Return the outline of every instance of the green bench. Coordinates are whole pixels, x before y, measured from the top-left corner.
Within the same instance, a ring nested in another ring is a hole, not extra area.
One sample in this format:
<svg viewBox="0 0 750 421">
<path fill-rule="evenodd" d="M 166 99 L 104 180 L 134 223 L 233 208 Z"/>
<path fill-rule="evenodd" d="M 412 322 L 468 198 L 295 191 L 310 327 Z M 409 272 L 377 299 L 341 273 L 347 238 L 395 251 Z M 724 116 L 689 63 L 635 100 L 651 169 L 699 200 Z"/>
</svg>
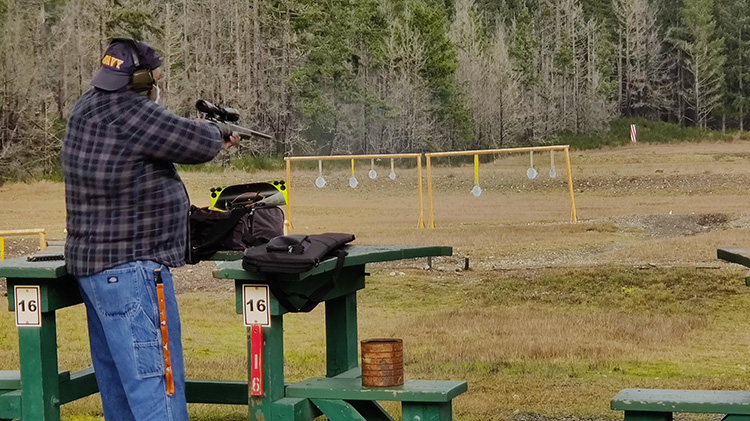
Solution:
<svg viewBox="0 0 750 421">
<path fill-rule="evenodd" d="M 625 412 L 624 421 L 672 421 L 674 412 L 726 414 L 724 421 L 750 420 L 750 392 L 736 391 L 651 389 L 625 389 L 618 393 L 611 401 L 611 408 L 615 410 L 621 410 Z"/>
<path fill-rule="evenodd" d="M 434 421 L 451 419 L 452 407 L 451 400 L 467 390 L 467 383 L 463 381 L 444 381 L 408 380 L 401 386 L 371 388 L 362 386 L 360 378 L 314 378 L 286 386 L 286 396 L 294 398 L 308 398 L 325 415 L 330 419 L 364 420 L 372 419 L 361 413 L 368 401 L 400 401 L 402 405 L 402 421 Z M 392 420 L 384 414 L 383 420 Z"/>
<path fill-rule="evenodd" d="M 722 421 L 737 421 L 741 420 L 750 421 L 750 392 L 740 391 L 694 390 L 645 389 L 625 389 L 618 393 L 611 401 L 611 409 L 624 411 L 624 417 L 626 421 L 672 421 L 674 413 L 697 413 L 726 414 Z M 750 249 L 736 248 L 723 248 L 717 250 L 717 258 L 750 267 Z M 746 278 L 746 284 L 750 286 L 750 272 Z"/>
</svg>

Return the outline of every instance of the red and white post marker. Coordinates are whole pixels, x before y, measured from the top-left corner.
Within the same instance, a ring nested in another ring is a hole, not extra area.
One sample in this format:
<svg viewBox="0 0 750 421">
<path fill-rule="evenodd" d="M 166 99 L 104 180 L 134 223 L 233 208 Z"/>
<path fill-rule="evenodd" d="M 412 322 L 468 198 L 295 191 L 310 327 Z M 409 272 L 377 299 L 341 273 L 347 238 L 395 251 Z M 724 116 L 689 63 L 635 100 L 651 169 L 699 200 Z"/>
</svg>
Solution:
<svg viewBox="0 0 750 421">
<path fill-rule="evenodd" d="M 636 130 L 636 126 L 635 124 L 631 124 L 630 127 L 630 133 L 631 143 L 636 143 L 637 141 Z"/>
<path fill-rule="evenodd" d="M 250 364 L 250 392 L 251 396 L 264 396 L 263 379 L 263 333 L 261 325 L 253 325 L 250 330 L 251 352 L 249 364 Z"/>
</svg>

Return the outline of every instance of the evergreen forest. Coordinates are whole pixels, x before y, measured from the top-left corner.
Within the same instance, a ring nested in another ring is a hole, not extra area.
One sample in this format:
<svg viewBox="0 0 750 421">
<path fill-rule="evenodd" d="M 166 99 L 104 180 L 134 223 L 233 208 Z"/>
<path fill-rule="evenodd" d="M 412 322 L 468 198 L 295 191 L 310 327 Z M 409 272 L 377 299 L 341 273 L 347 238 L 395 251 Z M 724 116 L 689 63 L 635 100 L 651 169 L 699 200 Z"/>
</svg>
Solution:
<svg viewBox="0 0 750 421">
<path fill-rule="evenodd" d="M 274 139 L 247 142 L 234 154 L 253 156 L 419 152 L 506 147 L 551 143 L 560 135 L 603 131 L 614 118 L 636 117 L 713 130 L 745 130 L 750 120 L 750 0 L 0 0 L 0 180 L 56 171 L 67 117 L 78 97 L 86 91 L 111 37 L 132 36 L 149 43 L 163 56 L 162 104 L 179 115 L 198 118 L 194 103 L 201 98 L 240 110 L 244 126 L 272 134 Z"/>
</svg>

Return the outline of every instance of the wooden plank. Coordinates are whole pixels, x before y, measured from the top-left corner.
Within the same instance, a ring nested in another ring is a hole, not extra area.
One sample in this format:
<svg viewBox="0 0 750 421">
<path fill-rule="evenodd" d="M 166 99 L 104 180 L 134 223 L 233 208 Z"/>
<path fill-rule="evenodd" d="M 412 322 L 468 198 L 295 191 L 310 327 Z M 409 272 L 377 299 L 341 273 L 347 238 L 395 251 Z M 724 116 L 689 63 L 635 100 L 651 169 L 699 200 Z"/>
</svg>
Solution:
<svg viewBox="0 0 750 421">
<path fill-rule="evenodd" d="M 750 268 L 750 249 L 744 248 L 718 248 L 717 251 L 717 258 L 733 263 L 737 263 Z"/>
<path fill-rule="evenodd" d="M 618 393 L 611 401 L 611 408 L 615 410 L 634 411 L 675 412 L 706 413 L 750 415 L 750 392 L 738 391 L 688 390 L 641 389 L 625 389 Z"/>
<path fill-rule="evenodd" d="M 331 421 L 367 421 L 353 406 L 346 402 L 341 400 L 311 399 L 312 403 L 319 408 L 324 415 Z"/>
<path fill-rule="evenodd" d="M 448 402 L 467 390 L 467 383 L 463 381 L 439 381 L 417 380 L 407 381 L 402 386 L 370 388 L 361 386 L 361 379 L 353 378 L 312 378 L 302 382 L 288 385 L 285 394 L 290 397 L 299 397 L 325 399 L 358 400 L 418 402 Z"/>
<path fill-rule="evenodd" d="M 348 246 L 343 249 L 349 253 L 346 258 L 344 267 L 360 265 L 377 262 L 392 261 L 413 258 L 436 256 L 452 256 L 452 247 L 444 246 Z M 214 277 L 221 279 L 237 279 L 261 281 L 265 280 L 265 275 L 258 273 L 245 271 L 242 267 L 241 261 L 229 261 L 216 264 L 218 268 L 214 273 Z M 285 280 L 295 280 L 300 281 L 314 275 L 330 271 L 336 268 L 336 257 L 320 262 L 319 266 L 307 272 L 300 274 L 283 275 Z"/>
<path fill-rule="evenodd" d="M 185 391 L 187 402 L 192 403 L 227 404 L 244 405 L 248 405 L 248 381 L 211 380 L 186 379 L 185 387 Z"/>
</svg>

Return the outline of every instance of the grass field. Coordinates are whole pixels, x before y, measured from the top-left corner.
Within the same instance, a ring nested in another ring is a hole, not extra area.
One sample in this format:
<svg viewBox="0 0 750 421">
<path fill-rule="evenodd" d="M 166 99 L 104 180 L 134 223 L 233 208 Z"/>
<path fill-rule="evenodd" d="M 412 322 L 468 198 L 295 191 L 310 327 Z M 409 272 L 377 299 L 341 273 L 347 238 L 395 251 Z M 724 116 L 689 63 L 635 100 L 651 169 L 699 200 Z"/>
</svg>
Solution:
<svg viewBox="0 0 750 421">
<path fill-rule="evenodd" d="M 354 232 L 358 244 L 453 245 L 455 256 L 435 259 L 432 271 L 426 269 L 426 259 L 372 265 L 366 287 L 359 295 L 360 338 L 391 336 L 404 339 L 407 379 L 468 379 L 470 391 L 454 401 L 454 415 L 461 421 L 593 418 L 621 418 L 623 414 L 609 410 L 609 400 L 624 387 L 724 389 L 749 389 L 747 350 L 750 342 L 750 321 L 743 316 L 750 303 L 750 291 L 744 285 L 745 268 L 717 261 L 715 248 L 750 245 L 750 141 L 729 142 L 631 146 L 571 153 L 578 223 L 569 223 L 570 206 L 562 155 L 555 156 L 558 178 L 548 179 L 549 156 L 535 154 L 539 179 L 527 180 L 528 154 L 503 157 L 480 166 L 481 197 L 471 196 L 474 178 L 472 166 L 439 166 L 434 169 L 435 229 L 417 229 L 418 213 L 416 169 L 398 169 L 396 182 L 386 177 L 391 168 L 379 167 L 377 180 L 368 179 L 369 161 L 356 171 L 361 185 L 355 190 L 348 188 L 349 169 L 323 169 L 328 184 L 323 190 L 313 187 L 318 171 L 294 170 L 291 189 L 293 233 Z M 211 278 L 211 263 L 176 270 L 183 323 L 187 368 L 189 377 L 246 379 L 245 331 L 234 311 L 232 284 Z M 6 184 L 0 188 L 0 229 L 45 227 L 50 238 L 62 238 L 65 221 L 62 183 L 40 182 L 31 184 Z M 286 317 L 286 380 L 294 381 L 325 373 L 323 310 L 319 308 L 311 313 Z M 80 306 L 60 311 L 58 325 L 60 365 L 68 370 L 89 365 L 84 312 Z M 195 204 L 208 205 L 208 187 L 283 178 L 282 172 L 248 174 L 234 171 L 219 173 L 186 172 L 182 175 Z M 10 311 L 0 313 L 0 370 L 17 368 L 17 336 Z M 246 408 L 193 405 L 192 420 L 246 420 Z M 62 407 L 66 420 L 100 419 L 99 397 L 91 397 Z M 34 251 L 34 239 L 6 239 L 10 256 Z M 463 269 L 467 257 L 471 268 Z"/>
</svg>

